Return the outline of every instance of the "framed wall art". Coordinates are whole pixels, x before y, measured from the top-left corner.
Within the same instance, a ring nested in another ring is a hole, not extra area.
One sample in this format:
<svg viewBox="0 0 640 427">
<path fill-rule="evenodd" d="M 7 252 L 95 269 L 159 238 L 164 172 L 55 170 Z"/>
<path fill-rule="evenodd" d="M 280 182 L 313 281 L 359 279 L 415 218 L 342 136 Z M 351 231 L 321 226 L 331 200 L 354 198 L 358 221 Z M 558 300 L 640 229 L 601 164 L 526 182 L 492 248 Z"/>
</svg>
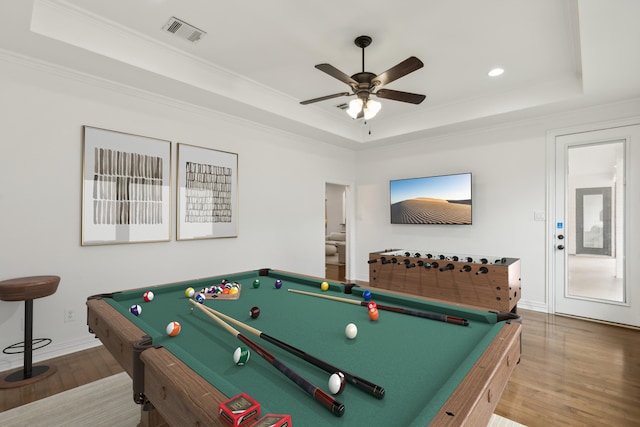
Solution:
<svg viewBox="0 0 640 427">
<path fill-rule="evenodd" d="M 177 240 L 183 240 L 237 237 L 238 210 L 237 206 L 238 192 L 238 158 L 237 154 L 183 144 L 178 144 L 177 153 L 178 162 L 177 169 Z"/>
<path fill-rule="evenodd" d="M 86 126 L 83 126 L 83 150 L 82 215 L 81 242 L 82 246 L 91 245 L 169 241 L 171 237 L 170 192 L 171 174 L 171 142 L 163 140 Z"/>
</svg>

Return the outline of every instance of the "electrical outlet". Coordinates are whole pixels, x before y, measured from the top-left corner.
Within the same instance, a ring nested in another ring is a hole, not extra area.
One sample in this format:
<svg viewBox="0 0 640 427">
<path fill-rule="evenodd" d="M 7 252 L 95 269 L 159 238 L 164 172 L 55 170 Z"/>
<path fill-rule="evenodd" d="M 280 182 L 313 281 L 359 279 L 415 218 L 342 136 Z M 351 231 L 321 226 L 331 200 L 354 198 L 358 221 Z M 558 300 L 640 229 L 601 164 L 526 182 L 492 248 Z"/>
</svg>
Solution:
<svg viewBox="0 0 640 427">
<path fill-rule="evenodd" d="M 74 322 L 76 319 L 75 315 L 75 311 L 72 309 L 65 309 L 64 314 L 64 321 L 65 323 L 70 322 Z"/>
</svg>

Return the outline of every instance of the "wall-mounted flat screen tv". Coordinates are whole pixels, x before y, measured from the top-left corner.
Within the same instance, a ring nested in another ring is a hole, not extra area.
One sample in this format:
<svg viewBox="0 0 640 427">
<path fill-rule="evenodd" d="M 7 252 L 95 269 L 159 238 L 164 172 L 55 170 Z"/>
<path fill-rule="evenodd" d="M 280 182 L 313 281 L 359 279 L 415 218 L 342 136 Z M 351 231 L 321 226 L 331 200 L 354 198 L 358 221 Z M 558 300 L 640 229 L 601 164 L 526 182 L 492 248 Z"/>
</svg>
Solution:
<svg viewBox="0 0 640 427">
<path fill-rule="evenodd" d="M 444 224 L 467 225 L 472 224 L 472 173 L 467 173 L 394 180 L 390 180 L 391 224 Z"/>
</svg>

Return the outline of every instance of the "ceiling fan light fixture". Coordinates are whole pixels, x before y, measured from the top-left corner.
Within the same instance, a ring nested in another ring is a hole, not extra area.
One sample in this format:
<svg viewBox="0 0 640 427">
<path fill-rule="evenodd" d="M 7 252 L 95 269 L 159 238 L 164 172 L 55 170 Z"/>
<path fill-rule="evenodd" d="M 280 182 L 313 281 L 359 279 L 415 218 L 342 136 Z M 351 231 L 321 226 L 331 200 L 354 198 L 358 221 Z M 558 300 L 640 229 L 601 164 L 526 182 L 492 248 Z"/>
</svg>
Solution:
<svg viewBox="0 0 640 427">
<path fill-rule="evenodd" d="M 349 107 L 346 111 L 348 115 L 354 119 L 356 119 L 359 113 L 362 111 L 363 107 L 363 103 L 362 99 L 358 98 L 354 99 L 349 102 Z"/>
<path fill-rule="evenodd" d="M 381 107 L 381 103 L 377 101 L 369 99 L 363 109 L 364 115 L 364 119 L 367 120 L 371 119 L 376 116 L 376 114 L 380 111 Z"/>
</svg>

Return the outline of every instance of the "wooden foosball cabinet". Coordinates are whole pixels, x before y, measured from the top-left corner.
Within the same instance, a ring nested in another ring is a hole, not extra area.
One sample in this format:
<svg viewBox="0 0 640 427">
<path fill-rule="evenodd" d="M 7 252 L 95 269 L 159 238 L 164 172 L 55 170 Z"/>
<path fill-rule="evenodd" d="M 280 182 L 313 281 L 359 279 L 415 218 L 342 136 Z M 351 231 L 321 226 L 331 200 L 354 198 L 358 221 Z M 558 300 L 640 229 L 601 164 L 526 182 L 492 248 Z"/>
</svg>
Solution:
<svg viewBox="0 0 640 427">
<path fill-rule="evenodd" d="M 518 302 L 521 296 L 520 260 L 516 258 L 443 254 L 435 252 L 428 252 L 393 249 L 369 253 L 369 285 L 373 288 L 379 288 L 406 293 L 449 302 L 475 306 L 503 312 L 516 312 Z"/>
</svg>

